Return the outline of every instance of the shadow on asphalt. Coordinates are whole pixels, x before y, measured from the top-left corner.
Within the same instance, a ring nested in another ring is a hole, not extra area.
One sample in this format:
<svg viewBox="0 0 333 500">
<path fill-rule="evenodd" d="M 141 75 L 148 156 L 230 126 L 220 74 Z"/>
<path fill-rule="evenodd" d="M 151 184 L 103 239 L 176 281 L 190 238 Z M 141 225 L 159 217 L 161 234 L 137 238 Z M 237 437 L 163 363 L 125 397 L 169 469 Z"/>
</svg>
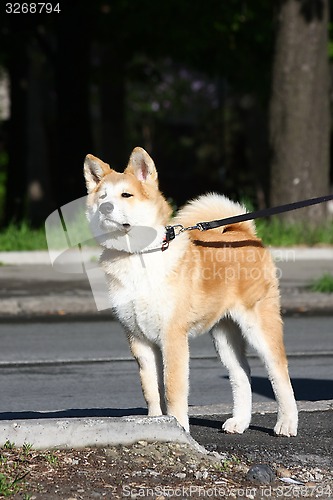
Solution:
<svg viewBox="0 0 333 500">
<path fill-rule="evenodd" d="M 332 424 L 333 410 L 326 411 L 300 412 L 298 436 L 294 437 L 274 436 L 273 430 L 276 420 L 276 414 L 254 414 L 250 428 L 243 434 L 226 434 L 221 431 L 221 425 L 229 415 L 211 416 L 190 419 L 192 437 L 208 450 L 244 458 L 251 463 L 265 463 L 274 467 L 278 464 L 286 467 L 298 465 L 305 467 L 323 467 L 329 471 L 333 470 L 332 449 L 333 445 Z M 297 498 L 292 494 L 289 498 Z"/>
<path fill-rule="evenodd" d="M 303 401 L 313 401 L 328 400 L 333 398 L 333 379 L 322 379 L 300 378 L 292 378 L 292 384 L 296 400 Z M 251 379 L 252 390 L 253 394 L 257 394 L 275 401 L 275 399 L 270 382 L 266 377 L 261 377 L 253 376 Z M 224 375 L 223 379 L 228 379 L 228 377 Z"/>
<path fill-rule="evenodd" d="M 192 426 L 196 426 L 214 429 L 221 429 L 222 423 L 224 422 L 216 420 L 211 420 L 207 418 L 194 417 L 190 417 L 190 425 Z"/>
<path fill-rule="evenodd" d="M 333 395 L 333 379 L 331 380 L 325 379 L 317 380 L 309 378 L 293 378 L 292 383 L 296 400 L 309 401 L 316 401 L 332 399 Z M 252 377 L 252 392 L 264 396 L 273 400 L 275 399 L 273 393 L 269 380 L 263 377 Z"/>
<path fill-rule="evenodd" d="M 64 418 L 119 417 L 138 415 L 147 415 L 147 409 L 139 407 L 137 408 L 88 408 L 68 409 L 48 412 L 36 411 L 0 412 L 0 420 L 48 419 L 53 418 L 57 419 Z M 333 393 L 333 380 L 319 380 L 303 378 L 293 378 L 292 383 L 296 399 L 300 401 L 316 401 L 332 399 Z M 252 390 L 254 394 L 258 394 L 272 400 L 275 400 L 269 380 L 263 377 L 252 377 Z M 191 424 L 195 426 L 201 426 L 213 428 L 221 427 L 222 422 L 217 422 L 206 419 L 195 418 L 191 418 Z M 270 434 L 272 430 L 264 428 L 255 428 L 253 425 L 253 430 L 258 430 L 262 432 Z"/>
<path fill-rule="evenodd" d="M 221 420 L 211 420 L 210 418 L 190 417 L 190 425 L 196 427 L 194 426 L 210 429 L 218 429 L 223 435 L 222 427 L 223 422 L 224 424 L 225 419 Z M 250 425 L 249 429 L 255 431 L 273 436 L 275 435 L 272 429 L 257 425 Z"/>
<path fill-rule="evenodd" d="M 49 419 L 78 418 L 89 418 L 96 417 L 100 418 L 113 417 L 118 417 L 140 415 L 147 415 L 147 410 L 143 408 L 128 408 L 124 409 L 104 408 L 95 408 L 91 409 L 70 409 L 57 411 L 43 412 L 26 411 L 18 412 L 0 412 L 0 420 L 16 420 L 39 419 Z"/>
</svg>

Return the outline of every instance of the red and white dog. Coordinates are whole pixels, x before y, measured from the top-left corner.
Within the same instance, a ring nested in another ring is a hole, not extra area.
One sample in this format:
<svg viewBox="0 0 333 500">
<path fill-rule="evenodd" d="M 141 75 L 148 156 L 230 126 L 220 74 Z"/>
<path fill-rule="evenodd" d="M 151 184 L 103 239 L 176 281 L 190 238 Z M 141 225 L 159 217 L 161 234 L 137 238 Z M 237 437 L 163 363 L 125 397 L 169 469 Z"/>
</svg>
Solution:
<svg viewBox="0 0 333 500">
<path fill-rule="evenodd" d="M 107 279 L 111 304 L 118 318 L 126 330 L 131 350 L 138 363 L 143 393 L 151 416 L 166 414 L 175 416 L 182 426 L 189 432 L 188 407 L 189 377 L 189 337 L 211 332 L 218 355 L 229 371 L 234 403 L 233 416 L 224 423 L 223 430 L 230 433 L 241 433 L 248 428 L 251 418 L 251 401 L 250 370 L 245 355 L 246 342 L 255 348 L 266 366 L 278 405 L 278 417 L 274 430 L 277 435 L 292 436 L 297 434 L 298 414 L 289 376 L 283 340 L 283 332 L 275 267 L 269 252 L 258 238 L 253 221 L 234 224 L 205 232 L 197 230 L 182 232 L 171 242 L 167 251 L 162 251 L 166 224 L 181 224 L 186 227 L 198 222 L 223 218 L 245 212 L 245 208 L 218 194 L 208 194 L 191 201 L 171 219 L 172 210 L 158 188 L 157 172 L 153 160 L 143 148 L 134 148 L 123 174 L 112 170 L 109 165 L 91 155 L 86 156 L 84 171 L 88 193 L 87 213 L 92 231 L 104 249 L 100 260 Z"/>
</svg>

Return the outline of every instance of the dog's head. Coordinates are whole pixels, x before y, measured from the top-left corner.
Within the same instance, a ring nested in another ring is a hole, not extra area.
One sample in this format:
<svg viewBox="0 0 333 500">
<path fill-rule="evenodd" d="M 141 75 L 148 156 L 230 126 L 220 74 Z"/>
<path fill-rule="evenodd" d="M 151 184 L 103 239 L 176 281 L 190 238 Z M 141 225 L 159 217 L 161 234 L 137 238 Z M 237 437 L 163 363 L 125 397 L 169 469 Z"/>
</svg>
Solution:
<svg viewBox="0 0 333 500">
<path fill-rule="evenodd" d="M 87 215 L 93 234 L 100 244 L 108 248 L 115 248 L 122 250 L 128 247 L 130 237 L 132 249 L 141 250 L 155 240 L 158 230 L 167 223 L 171 213 L 170 207 L 159 190 L 157 172 L 153 161 L 144 149 L 138 147 L 133 150 L 126 168 L 123 173 L 116 172 L 107 164 L 92 155 L 87 155 L 84 166 L 84 174 L 88 191 L 87 208 Z"/>
</svg>

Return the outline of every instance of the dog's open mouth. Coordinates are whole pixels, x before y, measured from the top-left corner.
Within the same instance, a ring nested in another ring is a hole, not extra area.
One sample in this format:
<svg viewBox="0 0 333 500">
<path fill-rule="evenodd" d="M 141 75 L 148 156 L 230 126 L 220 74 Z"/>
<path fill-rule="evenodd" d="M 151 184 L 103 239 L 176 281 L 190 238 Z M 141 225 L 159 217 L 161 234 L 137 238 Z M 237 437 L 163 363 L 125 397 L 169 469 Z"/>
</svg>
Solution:
<svg viewBox="0 0 333 500">
<path fill-rule="evenodd" d="M 119 231 L 123 231 L 127 232 L 130 230 L 131 226 L 129 223 L 119 223 L 113 220 L 106 217 L 103 221 L 102 224 L 106 230 L 109 230 L 113 228 Z"/>
</svg>

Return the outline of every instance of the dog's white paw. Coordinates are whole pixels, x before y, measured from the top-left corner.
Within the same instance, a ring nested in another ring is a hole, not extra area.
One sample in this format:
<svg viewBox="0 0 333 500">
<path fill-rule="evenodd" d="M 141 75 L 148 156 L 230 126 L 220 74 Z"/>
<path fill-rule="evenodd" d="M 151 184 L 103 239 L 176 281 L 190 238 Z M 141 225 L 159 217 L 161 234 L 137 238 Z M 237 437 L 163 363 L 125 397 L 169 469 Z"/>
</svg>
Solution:
<svg viewBox="0 0 333 500">
<path fill-rule="evenodd" d="M 190 432 L 189 419 L 187 413 L 183 414 L 178 413 L 170 411 L 168 411 L 167 415 L 175 417 L 180 425 L 184 428 L 184 430 L 188 433 Z"/>
<path fill-rule="evenodd" d="M 189 422 L 189 419 L 188 418 L 182 419 L 181 420 L 177 418 L 178 422 L 183 427 L 187 434 L 188 433 L 190 432 Z"/>
<path fill-rule="evenodd" d="M 222 430 L 227 433 L 234 434 L 238 433 L 239 434 L 243 433 L 249 426 L 250 421 L 249 423 L 248 419 L 241 419 L 236 417 L 232 417 L 232 418 L 227 419 L 223 425 L 222 426 Z"/>
<path fill-rule="evenodd" d="M 291 417 L 284 417 L 278 418 L 278 420 L 274 428 L 274 431 L 275 435 L 288 437 L 295 436 L 297 435 L 297 431 L 298 421 L 297 417 L 293 416 Z"/>
<path fill-rule="evenodd" d="M 148 408 L 148 416 L 162 416 L 163 414 L 163 413 L 159 404 L 155 404 L 157 405 L 150 405 Z"/>
</svg>

